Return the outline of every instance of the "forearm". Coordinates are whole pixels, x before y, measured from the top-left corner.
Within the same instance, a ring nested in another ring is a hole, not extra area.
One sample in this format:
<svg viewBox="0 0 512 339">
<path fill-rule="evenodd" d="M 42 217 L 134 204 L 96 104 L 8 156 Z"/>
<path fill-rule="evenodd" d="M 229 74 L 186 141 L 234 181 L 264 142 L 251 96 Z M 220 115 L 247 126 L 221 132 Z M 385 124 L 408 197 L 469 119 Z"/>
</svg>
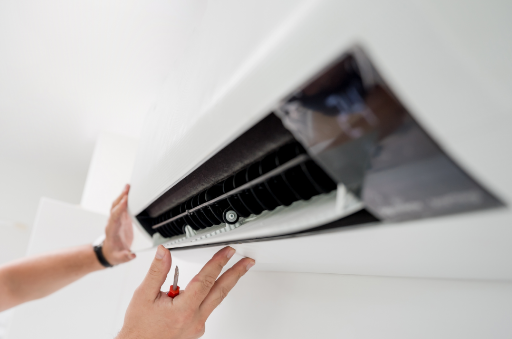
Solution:
<svg viewBox="0 0 512 339">
<path fill-rule="evenodd" d="M 91 245 L 85 245 L 61 250 L 35 257 L 23 259 L 0 267 L 0 311 L 4 310 L 22 303 L 32 300 L 44 297 L 81 278 L 91 272 L 103 269 L 103 266 L 98 261 Z"/>
<path fill-rule="evenodd" d="M 91 245 L 83 245 L 17 261 L 0 267 L 0 311 L 7 309 L 28 301 L 44 297 L 58 290 L 92 272 L 104 269 L 98 260 Z M 131 219 L 127 210 L 127 201 L 130 186 L 126 185 L 122 193 L 113 203 L 109 220 L 105 229 L 106 238 L 103 244 L 102 252 L 108 262 L 112 265 L 122 264 L 135 258 L 135 254 L 130 251 L 130 247 L 133 240 L 133 235 Z"/>
</svg>

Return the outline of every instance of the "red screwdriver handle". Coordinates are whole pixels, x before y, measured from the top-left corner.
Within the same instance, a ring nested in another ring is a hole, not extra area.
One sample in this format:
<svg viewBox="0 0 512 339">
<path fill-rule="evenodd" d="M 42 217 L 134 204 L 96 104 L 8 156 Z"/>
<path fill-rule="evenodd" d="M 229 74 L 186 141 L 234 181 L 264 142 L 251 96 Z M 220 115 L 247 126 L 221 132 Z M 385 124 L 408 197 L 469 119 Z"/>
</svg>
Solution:
<svg viewBox="0 0 512 339">
<path fill-rule="evenodd" d="M 181 287 L 177 286 L 176 290 L 173 290 L 173 285 L 171 285 L 170 289 L 167 295 L 172 298 L 177 297 L 175 296 L 179 295 L 180 289 L 180 288 Z"/>
</svg>

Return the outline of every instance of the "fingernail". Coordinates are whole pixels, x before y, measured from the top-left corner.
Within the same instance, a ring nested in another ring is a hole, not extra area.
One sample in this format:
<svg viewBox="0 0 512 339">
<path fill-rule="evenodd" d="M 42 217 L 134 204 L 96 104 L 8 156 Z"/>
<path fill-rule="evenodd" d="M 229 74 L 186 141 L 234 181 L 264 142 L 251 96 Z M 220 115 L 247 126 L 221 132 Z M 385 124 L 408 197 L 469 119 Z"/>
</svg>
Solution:
<svg viewBox="0 0 512 339">
<path fill-rule="evenodd" d="M 252 261 L 250 262 L 246 265 L 246 271 L 247 271 L 256 264 L 254 263 L 256 262 Z"/>
<path fill-rule="evenodd" d="M 232 248 L 231 247 L 229 251 L 228 249 L 227 256 L 228 260 L 229 259 L 235 254 L 236 250 Z"/>
<path fill-rule="evenodd" d="M 157 249 L 157 251 L 155 257 L 157 259 L 162 259 L 164 257 L 166 249 L 161 245 L 159 245 Z"/>
</svg>

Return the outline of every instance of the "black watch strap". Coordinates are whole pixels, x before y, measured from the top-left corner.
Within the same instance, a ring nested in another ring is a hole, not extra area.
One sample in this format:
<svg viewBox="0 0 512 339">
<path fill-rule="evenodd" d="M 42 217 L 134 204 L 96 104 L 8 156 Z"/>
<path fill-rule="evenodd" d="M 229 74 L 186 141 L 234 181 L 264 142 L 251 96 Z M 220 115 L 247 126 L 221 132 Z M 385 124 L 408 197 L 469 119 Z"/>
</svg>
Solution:
<svg viewBox="0 0 512 339">
<path fill-rule="evenodd" d="M 103 248 L 102 244 L 98 245 L 93 246 L 93 248 L 98 260 L 102 266 L 107 267 L 113 267 L 106 259 L 103 253 L 102 248 Z"/>
</svg>

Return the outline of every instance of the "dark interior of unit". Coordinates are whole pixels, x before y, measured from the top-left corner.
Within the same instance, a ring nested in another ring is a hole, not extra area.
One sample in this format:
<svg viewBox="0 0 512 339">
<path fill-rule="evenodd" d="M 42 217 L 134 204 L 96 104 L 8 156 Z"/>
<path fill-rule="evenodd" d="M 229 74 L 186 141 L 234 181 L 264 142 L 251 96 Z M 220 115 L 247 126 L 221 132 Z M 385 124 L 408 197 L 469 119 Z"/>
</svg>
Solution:
<svg viewBox="0 0 512 339">
<path fill-rule="evenodd" d="M 277 116 L 270 114 L 223 149 L 169 190 L 136 217 L 149 234 L 159 233 L 167 238 L 185 233 L 185 226 L 188 225 L 196 231 L 224 223 L 235 223 L 238 219 L 228 219 L 234 215 L 226 215 L 227 211 L 234 211 L 236 218 L 246 218 L 252 215 L 258 215 L 265 211 L 273 210 L 279 206 L 288 206 L 299 200 L 308 200 L 314 196 L 335 190 L 337 185 L 314 160 L 308 157 L 304 148 L 283 125 Z M 291 167 L 285 165 L 302 155 L 304 160 Z M 196 208 L 224 195 L 230 196 L 198 209 Z M 236 192 L 242 185 L 251 185 L 246 189 Z M 228 195 L 231 190 L 237 194 Z M 258 183 L 258 178 L 265 180 Z M 278 173 L 280 168 L 285 168 Z"/>
</svg>

